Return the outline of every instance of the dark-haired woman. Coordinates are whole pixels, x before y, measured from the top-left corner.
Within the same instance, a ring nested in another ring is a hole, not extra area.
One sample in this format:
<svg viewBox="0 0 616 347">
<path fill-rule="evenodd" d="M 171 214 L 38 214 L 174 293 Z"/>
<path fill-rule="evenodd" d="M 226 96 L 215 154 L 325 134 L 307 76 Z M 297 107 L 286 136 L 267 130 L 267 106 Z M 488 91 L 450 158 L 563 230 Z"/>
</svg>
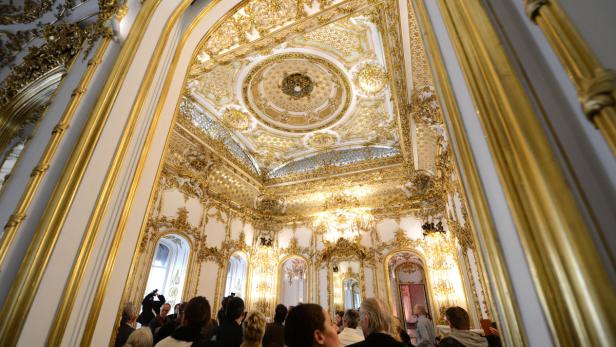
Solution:
<svg viewBox="0 0 616 347">
<path fill-rule="evenodd" d="M 201 340 L 201 331 L 205 324 L 209 322 L 211 318 L 211 310 L 210 305 L 206 298 L 200 296 L 192 298 L 187 304 L 183 312 L 182 321 L 180 327 L 172 333 L 172 335 L 160 341 L 156 346 L 159 347 L 188 347 Z"/>
<path fill-rule="evenodd" d="M 263 338 L 263 347 L 283 347 L 285 343 L 284 336 L 284 322 L 286 318 L 288 312 L 286 306 L 278 304 L 275 309 L 274 322 L 267 324 L 265 334 Z"/>
<path fill-rule="evenodd" d="M 340 343 L 338 337 L 336 324 L 332 321 L 330 316 L 320 305 L 314 304 L 300 304 L 289 311 L 285 325 L 285 343 L 290 347 L 311 347 L 315 346 L 334 347 L 339 347 Z"/>
</svg>

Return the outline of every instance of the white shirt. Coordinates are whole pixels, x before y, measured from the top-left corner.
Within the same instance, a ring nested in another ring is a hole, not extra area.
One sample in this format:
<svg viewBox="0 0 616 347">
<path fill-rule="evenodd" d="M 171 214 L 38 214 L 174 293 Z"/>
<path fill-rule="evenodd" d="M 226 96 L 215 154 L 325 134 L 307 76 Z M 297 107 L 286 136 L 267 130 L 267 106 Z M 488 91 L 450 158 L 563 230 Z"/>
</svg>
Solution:
<svg viewBox="0 0 616 347">
<path fill-rule="evenodd" d="M 364 341 L 363 331 L 359 328 L 354 329 L 352 328 L 345 327 L 342 332 L 338 335 L 341 346 L 346 346 L 355 343 L 359 342 Z"/>
</svg>

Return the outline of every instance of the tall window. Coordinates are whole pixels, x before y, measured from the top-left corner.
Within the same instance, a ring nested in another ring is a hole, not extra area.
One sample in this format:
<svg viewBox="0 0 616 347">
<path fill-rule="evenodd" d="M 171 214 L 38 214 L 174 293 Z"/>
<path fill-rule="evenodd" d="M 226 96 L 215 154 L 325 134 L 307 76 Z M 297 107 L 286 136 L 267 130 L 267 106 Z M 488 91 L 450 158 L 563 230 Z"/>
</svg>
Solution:
<svg viewBox="0 0 616 347">
<path fill-rule="evenodd" d="M 173 234 L 162 237 L 157 244 L 144 295 L 158 288 L 159 293 L 165 296 L 166 301 L 172 305 L 182 301 L 182 295 L 188 264 L 190 252 L 190 247 L 187 241 L 183 237 Z"/>
<path fill-rule="evenodd" d="M 230 257 L 228 266 L 226 283 L 224 296 L 227 296 L 233 293 L 238 297 L 245 298 L 246 285 L 247 269 L 247 260 L 245 255 L 241 253 L 236 253 Z"/>
<path fill-rule="evenodd" d="M 359 309 L 361 304 L 361 292 L 358 280 L 354 278 L 348 278 L 343 280 L 344 302 L 344 306 L 345 310 L 348 309 Z"/>
</svg>

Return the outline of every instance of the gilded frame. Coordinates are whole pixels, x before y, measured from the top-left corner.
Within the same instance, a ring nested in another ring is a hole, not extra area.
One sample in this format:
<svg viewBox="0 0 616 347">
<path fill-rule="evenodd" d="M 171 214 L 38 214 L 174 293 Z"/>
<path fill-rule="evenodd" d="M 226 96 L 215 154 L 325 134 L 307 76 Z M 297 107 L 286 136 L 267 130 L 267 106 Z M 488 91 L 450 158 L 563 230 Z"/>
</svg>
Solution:
<svg viewBox="0 0 616 347">
<path fill-rule="evenodd" d="M 176 235 L 186 240 L 189 246 L 189 254 L 188 265 L 184 279 L 184 284 L 181 299 L 185 301 L 196 289 L 192 288 L 195 281 L 195 276 L 198 272 L 195 269 L 196 265 L 195 261 L 197 260 L 195 254 L 194 242 L 188 234 L 183 231 L 175 229 L 170 229 L 162 232 L 149 242 L 147 252 L 146 250 L 142 256 L 147 256 L 149 260 L 144 264 L 146 269 L 151 268 L 156 249 L 157 246 L 161 238 L 171 235 Z M 139 292 L 143 294 L 149 277 L 148 276 L 141 279 L 139 285 Z"/>
<path fill-rule="evenodd" d="M 432 288 L 432 283 L 430 277 L 429 270 L 426 265 L 426 260 L 423 254 L 417 250 L 409 247 L 399 247 L 391 250 L 383 259 L 383 266 L 386 284 L 386 292 L 387 303 L 391 310 L 394 306 L 393 294 L 390 281 L 391 275 L 388 265 L 392 257 L 401 253 L 409 253 L 416 256 L 420 259 L 426 283 L 426 287 L 428 295 L 428 298 L 433 314 L 438 313 L 439 306 L 437 305 Z M 397 287 L 395 291 L 399 291 Z"/>
</svg>

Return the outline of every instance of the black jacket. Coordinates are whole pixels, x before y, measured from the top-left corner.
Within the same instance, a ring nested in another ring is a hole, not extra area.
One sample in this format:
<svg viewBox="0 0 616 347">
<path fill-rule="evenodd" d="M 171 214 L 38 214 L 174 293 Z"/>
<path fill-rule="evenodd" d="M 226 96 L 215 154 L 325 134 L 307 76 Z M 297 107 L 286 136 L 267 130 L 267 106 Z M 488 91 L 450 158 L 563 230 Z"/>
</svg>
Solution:
<svg viewBox="0 0 616 347">
<path fill-rule="evenodd" d="M 397 341 L 391 336 L 387 334 L 381 333 L 372 333 L 363 341 L 350 345 L 348 347 L 403 347 L 406 346 L 402 343 Z"/>
<path fill-rule="evenodd" d="M 125 323 L 121 323 L 118 329 L 118 331 L 115 342 L 114 347 L 121 347 L 125 345 L 127 340 L 130 335 L 135 329 L 127 324 Z"/>
<path fill-rule="evenodd" d="M 176 320 L 170 320 L 162 326 L 158 331 L 154 333 L 154 345 L 172 334 L 180 325 L 178 321 Z"/>
<path fill-rule="evenodd" d="M 138 317 L 137 322 L 144 326 L 148 325 L 154 317 L 159 316 L 161 306 L 165 303 L 165 297 L 162 295 L 157 295 L 159 301 L 154 301 L 155 294 L 152 292 L 145 296 L 142 302 L 142 311 Z"/>
<path fill-rule="evenodd" d="M 235 321 L 227 321 L 222 324 L 216 329 L 215 336 L 216 346 L 227 347 L 238 347 L 241 345 L 243 338 L 243 333 L 242 326 Z"/>
<path fill-rule="evenodd" d="M 284 325 L 278 322 L 273 322 L 267 324 L 262 343 L 262 347 L 284 347 Z"/>
<path fill-rule="evenodd" d="M 457 340 L 451 337 L 445 337 L 439 342 L 438 347 L 465 347 L 464 345 Z"/>
</svg>

